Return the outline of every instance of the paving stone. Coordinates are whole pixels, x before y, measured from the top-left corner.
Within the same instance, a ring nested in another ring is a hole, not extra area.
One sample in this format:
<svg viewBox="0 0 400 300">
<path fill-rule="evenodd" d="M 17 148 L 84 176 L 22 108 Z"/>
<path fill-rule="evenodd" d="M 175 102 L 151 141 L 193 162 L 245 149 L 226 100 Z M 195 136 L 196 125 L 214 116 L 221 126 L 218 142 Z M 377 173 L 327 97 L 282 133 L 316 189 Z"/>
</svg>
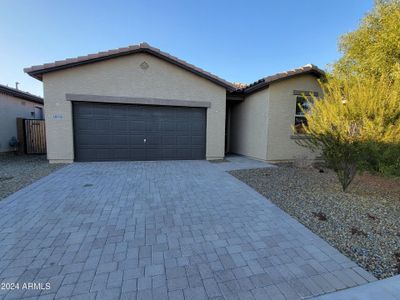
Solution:
<svg viewBox="0 0 400 300">
<path fill-rule="evenodd" d="M 152 281 L 151 278 L 147 277 L 142 277 L 138 278 L 138 288 L 139 292 L 140 290 L 151 289 L 152 285 Z"/>
<path fill-rule="evenodd" d="M 198 300 L 203 300 L 208 298 L 204 288 L 202 287 L 194 287 L 196 288 L 192 288 L 184 289 L 184 295 L 185 299 Z"/>
<path fill-rule="evenodd" d="M 41 269 L 37 276 L 38 279 L 43 278 L 47 278 L 58 275 L 61 272 L 62 268 L 61 266 L 51 266 L 49 267 L 48 267 Z M 4 277 L 6 277 L 5 275 Z M 2 275 L 3 277 L 3 274 Z"/>
<path fill-rule="evenodd" d="M 119 288 L 114 288 L 110 289 L 107 289 L 98 291 L 97 293 L 96 300 L 106 300 L 119 299 L 120 297 L 121 292 Z"/>
<path fill-rule="evenodd" d="M 92 283 L 91 287 L 91 291 L 97 291 L 101 290 L 106 289 L 108 277 L 108 273 L 104 273 L 102 274 L 96 275 L 93 280 Z"/>
<path fill-rule="evenodd" d="M 184 297 L 183 290 L 177 290 L 173 291 L 169 291 L 168 294 L 169 299 L 178 300 L 184 300 Z"/>
<path fill-rule="evenodd" d="M 50 281 L 53 289 L 40 293 L 44 297 L 95 299 L 174 299 L 195 298 L 223 299 L 276 299 L 310 297 L 374 281 L 373 276 L 359 267 L 249 187 L 222 170 L 242 166 L 267 166 L 241 157 L 235 163 L 214 164 L 204 161 L 82 163 L 69 165 L 0 202 L 0 255 L 0 276 L 2 281 Z M 38 297 L 37 290 L 20 295 L 24 297 Z M 84 187 L 82 182 L 91 182 L 94 186 Z M 0 291 L 0 297 L 12 297 Z"/>
<path fill-rule="evenodd" d="M 81 275 L 81 273 L 77 272 L 79 273 L 71 273 L 66 275 L 63 282 L 64 285 L 71 284 L 72 284 L 76 283 Z"/>
<path fill-rule="evenodd" d="M 189 286 L 188 281 L 186 277 L 181 277 L 177 278 L 167 279 L 167 284 L 169 292 L 170 291 L 187 288 Z"/>
<path fill-rule="evenodd" d="M 153 299 L 162 300 L 168 300 L 168 292 L 166 287 L 157 287 L 152 289 L 152 295 Z"/>
<path fill-rule="evenodd" d="M 81 282 L 75 285 L 75 287 L 73 291 L 73 295 L 86 294 L 88 294 L 90 292 L 91 286 L 91 282 L 87 281 L 88 282 Z"/>
<path fill-rule="evenodd" d="M 222 271 L 218 271 L 214 273 L 214 276 L 217 282 L 224 282 L 228 281 L 235 280 L 235 278 L 234 273 L 230 270 L 224 270 Z"/>
<path fill-rule="evenodd" d="M 164 274 L 165 266 L 161 264 L 157 264 L 159 265 L 150 265 L 145 267 L 145 276 L 154 276 Z"/>
<path fill-rule="evenodd" d="M 85 263 L 76 263 L 72 264 L 64 265 L 63 270 L 62 268 L 61 274 L 66 274 L 80 272 L 83 270 L 84 264 Z"/>
<path fill-rule="evenodd" d="M 166 277 L 167 276 L 163 275 L 152 276 L 152 286 L 153 288 L 164 287 L 166 286 Z"/>
<path fill-rule="evenodd" d="M 124 280 L 122 284 L 122 293 L 129 293 L 135 291 L 137 291 L 137 279 L 131 279 L 127 280 Z"/>
<path fill-rule="evenodd" d="M 200 275 L 194 275 L 192 276 L 188 276 L 187 278 L 189 283 L 189 287 L 192 288 L 201 287 L 203 286 L 202 277 L 201 279 Z"/>
<path fill-rule="evenodd" d="M 123 272 L 121 271 L 113 271 L 115 272 L 110 272 L 108 278 L 107 287 L 118 287 L 122 286 Z"/>
<path fill-rule="evenodd" d="M 99 274 L 103 273 L 112 272 L 116 270 L 117 268 L 117 263 L 113 262 L 108 262 L 110 263 L 103 263 L 98 265 L 96 273 L 97 272 Z"/>
<path fill-rule="evenodd" d="M 58 290 L 55 297 L 56 299 L 59 298 L 70 297 L 72 294 L 75 287 L 75 285 L 62 285 Z"/>
<path fill-rule="evenodd" d="M 166 273 L 167 279 L 170 279 L 182 277 L 186 276 L 186 271 L 184 267 L 174 267 L 172 268 L 166 268 Z"/>
<path fill-rule="evenodd" d="M 136 267 L 138 268 L 126 269 L 124 271 L 124 279 L 130 279 L 135 278 L 144 277 L 144 268 L 142 267 Z"/>
</svg>

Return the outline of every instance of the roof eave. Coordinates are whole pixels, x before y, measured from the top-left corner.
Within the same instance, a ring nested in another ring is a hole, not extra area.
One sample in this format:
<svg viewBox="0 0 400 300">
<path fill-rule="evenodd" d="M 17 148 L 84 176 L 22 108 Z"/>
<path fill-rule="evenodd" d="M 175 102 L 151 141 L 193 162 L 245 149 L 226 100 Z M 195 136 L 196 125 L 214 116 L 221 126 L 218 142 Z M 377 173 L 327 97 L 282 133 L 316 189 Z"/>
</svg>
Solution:
<svg viewBox="0 0 400 300">
<path fill-rule="evenodd" d="M 22 99 L 28 101 L 38 104 L 43 105 L 44 103 L 43 98 L 37 96 L 18 90 L 14 89 L 4 86 L 0 86 L 0 93 L 1 93 L 14 97 Z"/>
<path fill-rule="evenodd" d="M 280 78 L 275 79 L 270 81 L 263 81 L 259 83 L 249 87 L 245 88 L 243 91 L 245 95 L 248 95 L 261 90 L 269 87 L 270 84 L 289 79 L 294 77 L 308 74 L 312 74 L 315 75 L 320 78 L 325 76 L 325 72 L 321 70 L 317 70 L 313 68 L 313 69 L 308 70 L 300 73 L 296 73 Z"/>
</svg>

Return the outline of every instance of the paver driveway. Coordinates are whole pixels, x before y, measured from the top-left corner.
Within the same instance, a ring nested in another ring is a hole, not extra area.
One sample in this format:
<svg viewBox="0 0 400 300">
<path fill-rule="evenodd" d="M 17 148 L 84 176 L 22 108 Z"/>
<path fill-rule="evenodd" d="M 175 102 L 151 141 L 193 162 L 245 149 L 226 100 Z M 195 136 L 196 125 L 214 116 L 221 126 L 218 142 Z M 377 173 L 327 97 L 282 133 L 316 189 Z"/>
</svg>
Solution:
<svg viewBox="0 0 400 300">
<path fill-rule="evenodd" d="M 374 278 L 249 187 L 207 161 L 177 161 L 173 162 L 140 162 L 78 163 L 67 166 L 0 202 L 0 276 L 2 282 L 20 282 L 20 290 L 1 290 L 1 296 L 19 298 L 28 297 L 69 298 L 73 296 L 84 299 L 165 299 L 239 298 L 244 299 L 294 299 L 321 294 L 375 280 Z M 51 283 L 49 290 L 22 289 L 23 282 Z"/>
</svg>

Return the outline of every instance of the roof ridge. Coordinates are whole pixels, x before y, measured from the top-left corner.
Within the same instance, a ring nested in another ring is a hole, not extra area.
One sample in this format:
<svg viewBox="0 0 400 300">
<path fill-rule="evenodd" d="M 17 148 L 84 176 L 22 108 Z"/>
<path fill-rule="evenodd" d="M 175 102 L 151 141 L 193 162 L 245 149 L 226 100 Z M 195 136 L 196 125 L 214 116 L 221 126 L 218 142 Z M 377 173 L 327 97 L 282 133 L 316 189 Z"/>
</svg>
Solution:
<svg viewBox="0 0 400 300">
<path fill-rule="evenodd" d="M 264 77 L 249 84 L 245 87 L 237 90 L 240 92 L 245 92 L 249 89 L 262 84 L 267 85 L 272 82 L 277 80 L 282 79 L 296 75 L 313 72 L 321 76 L 325 76 L 325 72 L 323 70 L 312 64 L 307 64 L 300 67 L 295 68 L 285 71 L 280 72 L 267 76 Z"/>
<path fill-rule="evenodd" d="M 33 94 L 27 91 L 25 91 L 15 88 L 8 86 L 9 85 L 0 84 L 0 87 L 6 88 L 14 91 L 26 94 L 30 96 L 31 96 L 43 99 L 42 97 L 35 94 Z"/>
<path fill-rule="evenodd" d="M 73 58 L 69 58 L 39 65 L 35 65 L 24 69 L 24 71 L 33 77 L 40 80 L 43 73 L 51 72 L 58 68 L 58 69 L 72 67 L 79 64 L 83 64 L 105 59 L 114 57 L 115 56 L 119 56 L 131 54 L 141 50 L 157 56 L 158 55 L 163 58 L 184 68 L 208 79 L 226 87 L 229 90 L 235 90 L 235 86 L 230 82 L 188 62 L 161 50 L 152 46 L 145 42 L 141 42 L 140 44 L 117 48 L 77 57 Z"/>
</svg>

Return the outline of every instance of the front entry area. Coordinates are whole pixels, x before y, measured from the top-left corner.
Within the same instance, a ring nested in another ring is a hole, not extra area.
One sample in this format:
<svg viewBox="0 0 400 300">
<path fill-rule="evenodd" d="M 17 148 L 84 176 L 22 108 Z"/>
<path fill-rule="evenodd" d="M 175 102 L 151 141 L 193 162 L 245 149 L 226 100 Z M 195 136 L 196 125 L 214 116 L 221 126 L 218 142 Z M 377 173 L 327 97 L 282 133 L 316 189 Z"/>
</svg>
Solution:
<svg viewBox="0 0 400 300">
<path fill-rule="evenodd" d="M 145 105 L 119 104 L 84 102 L 73 102 L 74 149 L 75 155 L 75 161 L 114 161 L 133 160 L 138 161 L 149 160 L 153 161 L 160 160 L 196 160 L 205 159 L 206 143 L 206 109 L 194 107 L 153 106 Z"/>
</svg>

